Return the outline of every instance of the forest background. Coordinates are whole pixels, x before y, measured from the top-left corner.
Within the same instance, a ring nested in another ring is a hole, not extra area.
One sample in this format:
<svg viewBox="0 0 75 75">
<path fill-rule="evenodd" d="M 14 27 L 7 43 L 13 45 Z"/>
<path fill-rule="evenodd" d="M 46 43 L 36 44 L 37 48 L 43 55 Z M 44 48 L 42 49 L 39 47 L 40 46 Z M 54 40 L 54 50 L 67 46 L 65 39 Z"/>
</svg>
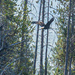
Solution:
<svg viewBox="0 0 75 75">
<path fill-rule="evenodd" d="M 34 0 L 0 0 L 0 75 L 74 75 L 75 73 L 75 1 L 73 0 Z M 54 18 L 54 20 L 52 24 L 51 23 L 50 28 L 45 30 L 40 28 L 40 26 L 35 24 L 31 24 L 32 21 L 41 21 L 45 23 L 51 19 L 53 14 Z"/>
</svg>

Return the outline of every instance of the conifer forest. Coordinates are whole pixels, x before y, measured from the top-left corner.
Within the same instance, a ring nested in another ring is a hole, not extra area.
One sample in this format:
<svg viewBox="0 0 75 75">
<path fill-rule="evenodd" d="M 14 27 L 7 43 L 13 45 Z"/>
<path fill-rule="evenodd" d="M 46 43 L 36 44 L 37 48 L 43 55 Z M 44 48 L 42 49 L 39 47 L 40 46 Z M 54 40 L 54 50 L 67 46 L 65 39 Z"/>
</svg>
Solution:
<svg viewBox="0 0 75 75">
<path fill-rule="evenodd" d="M 0 75 L 75 75 L 75 0 L 0 0 Z"/>
</svg>

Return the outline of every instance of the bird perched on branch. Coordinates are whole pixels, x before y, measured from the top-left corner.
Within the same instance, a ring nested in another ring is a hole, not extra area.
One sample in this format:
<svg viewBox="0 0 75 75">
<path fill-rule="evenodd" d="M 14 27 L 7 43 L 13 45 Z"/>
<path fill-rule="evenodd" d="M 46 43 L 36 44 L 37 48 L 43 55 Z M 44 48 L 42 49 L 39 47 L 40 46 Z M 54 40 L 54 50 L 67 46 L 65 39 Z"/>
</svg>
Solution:
<svg viewBox="0 0 75 75">
<path fill-rule="evenodd" d="M 50 25 L 54 20 L 54 17 L 49 20 L 51 21 L 48 21 L 45 25 L 43 22 L 39 22 L 35 21 L 31 22 L 33 24 L 37 24 L 41 26 L 41 29 L 49 29 Z"/>
</svg>

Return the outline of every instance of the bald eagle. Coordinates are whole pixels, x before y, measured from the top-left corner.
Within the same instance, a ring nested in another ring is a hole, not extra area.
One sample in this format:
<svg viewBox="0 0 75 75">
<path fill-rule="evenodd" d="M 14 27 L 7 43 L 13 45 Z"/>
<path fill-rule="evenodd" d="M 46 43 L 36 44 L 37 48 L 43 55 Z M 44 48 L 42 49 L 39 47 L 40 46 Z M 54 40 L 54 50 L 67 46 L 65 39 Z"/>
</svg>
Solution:
<svg viewBox="0 0 75 75">
<path fill-rule="evenodd" d="M 41 26 L 41 29 L 49 29 L 51 23 L 54 21 L 54 17 L 49 20 L 51 21 L 49 21 L 45 24 L 42 22 L 34 21 L 30 23 L 34 24 L 37 24 Z"/>
</svg>

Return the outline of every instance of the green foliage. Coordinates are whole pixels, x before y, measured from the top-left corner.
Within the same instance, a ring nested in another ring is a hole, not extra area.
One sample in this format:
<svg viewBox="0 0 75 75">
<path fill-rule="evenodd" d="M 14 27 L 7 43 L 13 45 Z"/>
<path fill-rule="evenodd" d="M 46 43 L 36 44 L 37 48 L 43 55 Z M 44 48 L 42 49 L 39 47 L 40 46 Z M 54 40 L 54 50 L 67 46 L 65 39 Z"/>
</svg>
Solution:
<svg viewBox="0 0 75 75">
<path fill-rule="evenodd" d="M 64 67 L 65 63 L 65 59 L 66 49 L 66 44 L 67 32 L 67 28 L 68 22 L 67 17 L 69 17 L 65 15 L 67 15 L 69 9 L 68 4 L 69 6 L 68 1 L 70 0 L 64 0 L 67 2 L 62 2 L 62 0 L 59 0 L 62 5 L 60 5 L 59 10 L 57 7 L 60 17 L 58 19 L 58 24 L 57 22 L 58 29 L 57 34 L 58 32 L 58 41 L 56 42 L 56 46 L 53 51 L 54 54 L 51 56 L 53 56 L 53 60 L 56 67 L 57 65 L 56 69 L 54 66 L 55 69 L 53 70 L 55 71 L 54 75 L 58 75 L 56 74 L 60 75 L 64 75 L 64 69 L 65 65 Z M 69 38 L 70 36 L 69 43 L 69 49 L 68 53 L 69 53 L 68 59 L 69 59 L 68 62 L 68 71 L 69 69 L 69 64 L 70 60 L 69 56 L 70 58 L 71 54 L 70 48 L 71 49 L 70 47 L 71 43 L 70 45 L 71 33 L 71 25 L 70 28 L 70 34 Z M 74 63 L 72 60 L 72 64 L 74 64 Z M 74 60 L 74 57 L 73 57 L 73 61 Z M 67 13 L 65 13 L 66 11 Z M 54 13 L 55 13 L 55 12 L 54 11 Z M 75 56 L 73 55 L 72 53 L 73 56 Z M 73 65 L 73 67 L 74 67 L 74 66 Z"/>
<path fill-rule="evenodd" d="M 34 56 L 32 51 L 33 49 L 31 45 L 33 41 L 32 36 L 32 35 L 34 28 L 35 27 L 31 26 L 31 24 L 29 20 L 28 11 L 29 13 L 27 6 L 27 5 L 22 9 L 20 10 L 19 10 L 15 7 L 17 6 L 16 1 L 9 0 L 5 0 L 3 3 L 3 7 L 4 5 L 3 9 L 4 9 L 3 13 L 6 17 L 6 22 L 7 22 L 5 27 L 4 28 L 4 34 L 3 36 L 7 35 L 9 36 L 5 37 L 5 41 L 9 44 L 7 45 L 11 45 L 14 44 L 18 42 L 22 42 L 22 43 L 9 47 L 11 48 L 5 49 L 1 52 L 0 53 L 1 57 L 0 55 L 0 75 L 2 71 L 8 75 L 12 75 L 10 74 L 16 75 L 21 73 L 23 75 L 32 75 L 33 71 L 32 69 L 33 69 L 32 63 L 33 57 Z M 23 50 L 21 49 L 22 45 L 23 42 L 24 44 Z M 23 9 L 24 9 L 27 10 L 23 12 Z M 24 36 L 23 40 L 21 40 L 23 36 Z M 21 52 L 22 54 L 24 56 L 21 56 Z M 24 35 L 21 34 L 23 33 Z M 22 64 L 21 62 L 22 60 Z M 3 70 L 4 69 L 6 70 Z"/>
</svg>

